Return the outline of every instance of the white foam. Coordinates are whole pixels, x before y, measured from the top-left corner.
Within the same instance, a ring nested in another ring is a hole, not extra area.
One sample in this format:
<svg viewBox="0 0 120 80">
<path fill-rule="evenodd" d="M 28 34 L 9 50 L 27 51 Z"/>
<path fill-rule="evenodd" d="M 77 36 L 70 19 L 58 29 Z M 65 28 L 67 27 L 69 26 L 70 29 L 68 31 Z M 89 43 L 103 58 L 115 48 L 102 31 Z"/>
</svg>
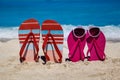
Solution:
<svg viewBox="0 0 120 80">
<path fill-rule="evenodd" d="M 109 40 L 120 40 L 120 25 L 117 26 L 113 25 L 106 25 L 108 26 L 100 27 L 103 32 L 105 35 L 108 41 Z"/>
<path fill-rule="evenodd" d="M 3 28 L 4 27 L 0 28 L 0 38 L 18 38 L 18 27 Z"/>
<path fill-rule="evenodd" d="M 115 25 L 117 26 L 113 25 L 108 25 L 104 26 L 97 26 L 95 27 L 99 27 L 103 33 L 104 33 L 107 40 L 120 40 L 120 25 Z M 65 39 L 66 40 L 71 30 L 75 28 L 76 27 L 77 27 L 81 26 L 87 30 L 87 28 L 88 30 L 90 26 L 96 26 L 94 25 L 88 25 L 84 26 L 80 25 L 74 26 L 76 25 L 62 25 L 63 29 L 64 29 L 64 33 Z"/>
<path fill-rule="evenodd" d="M 109 40 L 120 40 L 120 25 L 115 25 L 117 26 L 113 25 L 108 25 L 104 26 L 96 26 L 98 27 L 102 30 L 105 35 L 108 41 Z M 18 38 L 18 27 L 14 26 L 16 27 L 11 27 L 7 28 L 1 27 L 0 30 L 0 38 Z M 65 40 L 66 40 L 71 30 L 75 28 L 76 27 L 80 27 L 81 26 L 86 29 L 90 28 L 89 27 L 89 26 L 93 26 L 95 25 L 88 25 L 84 26 L 80 25 L 62 25 L 64 32 L 64 36 Z"/>
</svg>

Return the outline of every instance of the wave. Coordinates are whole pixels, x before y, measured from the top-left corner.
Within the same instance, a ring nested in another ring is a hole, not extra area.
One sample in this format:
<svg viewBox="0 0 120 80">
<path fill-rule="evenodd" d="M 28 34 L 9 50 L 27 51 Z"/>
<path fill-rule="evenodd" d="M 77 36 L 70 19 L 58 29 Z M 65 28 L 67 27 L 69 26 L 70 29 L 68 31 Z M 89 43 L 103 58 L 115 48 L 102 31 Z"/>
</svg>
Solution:
<svg viewBox="0 0 120 80">
<path fill-rule="evenodd" d="M 107 25 L 105 26 L 97 26 L 95 27 L 99 27 L 104 34 L 107 40 L 109 40 L 116 41 L 114 40 L 119 41 L 120 41 L 120 34 L 119 36 L 120 32 L 120 25 Z M 76 25 L 78 26 L 73 25 L 62 25 L 63 29 L 64 29 L 64 33 L 65 39 L 67 39 L 67 35 L 68 37 L 70 31 L 76 27 L 80 27 L 79 26 L 85 28 L 86 30 L 89 29 L 90 26 L 96 26 L 94 25 L 84 25 L 86 26 L 82 25 Z"/>
<path fill-rule="evenodd" d="M 2 26 L 2 28 L 0 25 L 0 38 L 18 38 L 18 27 L 17 26 L 11 27 L 6 27 Z"/>
<path fill-rule="evenodd" d="M 107 40 L 117 40 L 118 41 L 119 40 L 120 42 L 120 34 L 119 36 L 120 32 L 120 25 L 107 25 L 105 26 L 97 26 L 95 27 L 99 27 L 103 33 L 104 33 Z M 18 38 L 18 28 L 20 28 L 16 26 L 10 27 L 8 27 L 0 26 L 0 38 L 10 38 L 10 39 L 14 38 Z M 64 32 L 64 36 L 65 40 L 66 40 L 71 30 L 75 28 L 76 27 L 77 27 L 81 26 L 87 30 L 89 27 L 90 26 L 96 26 L 94 25 L 62 25 Z"/>
</svg>

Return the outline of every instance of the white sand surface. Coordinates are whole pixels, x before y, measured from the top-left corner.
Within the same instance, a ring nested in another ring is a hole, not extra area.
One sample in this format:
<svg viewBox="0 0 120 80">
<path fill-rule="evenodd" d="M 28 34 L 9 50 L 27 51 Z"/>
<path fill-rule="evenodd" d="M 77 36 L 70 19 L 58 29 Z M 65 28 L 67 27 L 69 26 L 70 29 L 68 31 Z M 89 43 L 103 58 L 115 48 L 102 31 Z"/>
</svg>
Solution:
<svg viewBox="0 0 120 80">
<path fill-rule="evenodd" d="M 32 62 L 34 63 L 22 63 L 22 65 L 19 61 L 19 49 L 20 49 L 18 40 L 16 39 L 11 40 L 6 42 L 0 42 L 0 80 L 120 80 L 120 42 L 111 42 L 107 41 L 105 52 L 107 56 L 107 59 L 104 61 L 94 61 L 90 62 L 85 60 L 83 63 L 83 61 L 75 62 L 77 63 L 69 62 L 65 62 L 65 58 L 67 57 L 68 53 L 68 49 L 66 43 L 64 44 L 63 61 L 61 64 L 57 63 L 48 63 L 45 65 L 43 65 L 41 59 L 38 63 Z M 40 50 L 39 54 L 41 55 L 43 54 L 41 48 L 41 44 L 43 43 L 40 43 Z"/>
</svg>

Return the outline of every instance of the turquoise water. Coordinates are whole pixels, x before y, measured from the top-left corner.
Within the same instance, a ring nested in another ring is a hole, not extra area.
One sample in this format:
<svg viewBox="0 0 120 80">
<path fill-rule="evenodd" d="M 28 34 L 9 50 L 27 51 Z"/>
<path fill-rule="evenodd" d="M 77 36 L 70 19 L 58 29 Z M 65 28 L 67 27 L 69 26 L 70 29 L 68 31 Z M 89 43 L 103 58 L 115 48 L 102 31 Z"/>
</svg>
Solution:
<svg viewBox="0 0 120 80">
<path fill-rule="evenodd" d="M 119 25 L 120 23 L 120 1 L 118 0 L 106 0 L 108 1 L 102 0 L 1 0 L 0 3 L 0 26 L 18 26 L 25 20 L 29 18 L 33 18 L 37 19 L 40 23 L 41 25 L 43 21 L 47 19 L 52 19 L 57 21 L 61 24 L 65 24 L 80 25 L 87 25 L 92 24 L 101 26 L 106 25 Z"/>
<path fill-rule="evenodd" d="M 14 38 L 18 37 L 18 28 L 23 21 L 28 19 L 30 18 L 34 18 L 38 20 L 40 24 L 41 25 L 43 21 L 47 19 L 51 19 L 55 20 L 61 24 L 64 30 L 65 37 L 66 39 L 68 35 L 71 30 L 75 27 L 82 26 L 86 28 L 87 28 L 91 25 L 96 26 L 101 28 L 107 38 L 107 39 L 116 40 L 120 40 L 120 35 L 118 35 L 120 32 L 120 0 L 0 0 L 0 38 Z"/>
</svg>

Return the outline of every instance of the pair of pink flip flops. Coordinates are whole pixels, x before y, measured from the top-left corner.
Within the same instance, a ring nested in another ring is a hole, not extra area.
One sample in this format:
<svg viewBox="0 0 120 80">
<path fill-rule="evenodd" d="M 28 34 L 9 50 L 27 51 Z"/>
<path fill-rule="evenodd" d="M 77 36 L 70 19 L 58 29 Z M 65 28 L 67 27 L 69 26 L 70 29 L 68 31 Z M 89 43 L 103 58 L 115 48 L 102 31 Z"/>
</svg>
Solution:
<svg viewBox="0 0 120 80">
<path fill-rule="evenodd" d="M 68 54 L 69 59 L 73 62 L 76 62 L 80 60 L 84 61 L 85 58 L 87 58 L 89 62 L 90 61 L 101 60 L 101 61 L 105 60 L 105 54 L 104 52 L 106 40 L 104 35 L 101 30 L 97 27 L 92 27 L 88 30 L 87 31 L 81 27 L 77 27 L 79 28 L 76 28 L 70 32 L 70 33 L 67 40 L 69 51 L 69 56 Z M 87 42 L 88 50 L 86 54 L 88 56 L 85 56 L 84 51 L 84 49 Z"/>
</svg>

